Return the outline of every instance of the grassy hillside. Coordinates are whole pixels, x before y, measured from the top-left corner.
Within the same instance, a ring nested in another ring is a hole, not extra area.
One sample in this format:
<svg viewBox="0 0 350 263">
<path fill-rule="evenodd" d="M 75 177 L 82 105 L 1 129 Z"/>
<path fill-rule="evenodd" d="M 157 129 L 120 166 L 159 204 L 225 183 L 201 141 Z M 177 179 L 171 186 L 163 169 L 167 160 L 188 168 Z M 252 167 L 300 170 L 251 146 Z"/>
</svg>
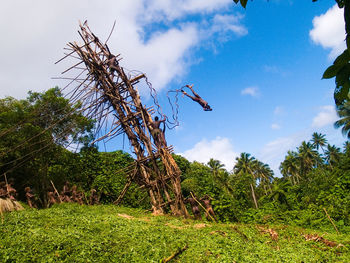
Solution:
<svg viewBox="0 0 350 263">
<path fill-rule="evenodd" d="M 139 210 L 108 205 L 94 206 L 81 206 L 73 204 L 64 204 L 49 209 L 41 210 L 28 210 L 6 214 L 3 222 L 0 226 L 0 262 L 158 262 L 172 255 L 180 249 L 189 246 L 170 262 L 350 262 L 350 234 L 339 234 L 333 232 L 321 232 L 295 227 L 279 225 L 228 224 L 215 224 L 202 221 L 185 220 L 168 216 L 154 216 Z"/>
</svg>

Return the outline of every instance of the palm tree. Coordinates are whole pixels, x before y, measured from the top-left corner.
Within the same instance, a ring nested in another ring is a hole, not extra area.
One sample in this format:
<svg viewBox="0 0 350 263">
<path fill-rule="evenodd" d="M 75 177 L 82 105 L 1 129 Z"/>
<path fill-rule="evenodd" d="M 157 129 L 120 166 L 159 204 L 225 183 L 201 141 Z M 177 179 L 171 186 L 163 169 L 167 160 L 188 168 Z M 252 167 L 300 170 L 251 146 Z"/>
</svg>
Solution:
<svg viewBox="0 0 350 263">
<path fill-rule="evenodd" d="M 312 134 L 312 138 L 311 140 L 312 144 L 316 149 L 318 152 L 319 148 L 321 148 L 324 154 L 324 150 L 323 147 L 327 145 L 327 138 L 326 140 L 325 135 L 320 133 L 315 132 Z"/>
<path fill-rule="evenodd" d="M 273 178 L 273 172 L 270 168 L 269 165 L 257 160 L 255 160 L 255 166 L 254 164 L 255 172 L 255 176 L 258 180 L 259 178 L 259 183 L 262 185 L 266 195 L 268 194 L 267 191 L 267 187 L 271 192 L 271 185 Z"/>
<path fill-rule="evenodd" d="M 326 160 L 327 162 L 330 166 L 332 168 L 334 164 L 338 163 L 340 159 L 341 155 L 341 151 L 340 148 L 336 147 L 335 145 L 331 146 L 329 143 L 325 152 Z"/>
<path fill-rule="evenodd" d="M 300 176 L 300 160 L 297 153 L 293 151 L 288 151 L 287 155 L 284 160 L 279 167 L 281 172 L 284 177 L 288 177 L 294 185 L 298 183 L 299 183 L 301 177 Z"/>
<path fill-rule="evenodd" d="M 320 163 L 322 163 L 322 159 L 318 152 L 314 149 L 311 143 L 303 141 L 301 145 L 298 148 L 298 154 L 300 161 L 301 174 L 305 175 L 308 172 L 313 168 L 317 166 Z"/>
<path fill-rule="evenodd" d="M 235 173 L 235 174 L 239 175 L 246 174 L 252 176 L 253 181 L 257 180 L 256 179 L 256 176 L 254 171 L 255 167 L 255 158 L 250 156 L 250 154 L 248 153 L 241 153 L 240 157 L 237 157 L 236 160 L 237 162 L 233 169 Z M 254 203 L 256 208 L 258 209 L 258 206 L 257 201 L 255 195 L 254 188 L 252 183 L 250 183 L 251 190 Z"/>
<path fill-rule="evenodd" d="M 343 148 L 343 153 L 349 155 L 350 153 L 350 141 L 346 141 L 345 143 L 344 141 Z"/>
<path fill-rule="evenodd" d="M 285 204 L 289 207 L 288 198 L 287 200 L 288 192 L 288 187 L 290 187 L 290 181 L 285 180 L 278 178 L 280 179 L 274 180 L 274 181 L 272 185 L 272 189 L 270 194 L 268 195 L 268 199 L 277 201 L 282 204 L 284 203 Z"/>
<path fill-rule="evenodd" d="M 230 193 L 234 192 L 228 184 L 228 174 L 224 168 L 226 166 L 223 164 L 218 160 L 211 158 L 207 164 L 210 168 L 211 171 L 213 175 L 213 184 L 216 179 L 222 186 L 224 186 L 226 190 Z"/>
<path fill-rule="evenodd" d="M 224 169 L 224 164 L 223 164 L 218 160 L 214 160 L 216 159 L 211 158 L 207 164 L 211 169 L 212 173 L 213 173 L 214 177 L 218 175 L 219 171 L 225 170 Z"/>
<path fill-rule="evenodd" d="M 346 101 L 345 103 L 337 107 L 337 113 L 340 118 L 339 120 L 334 123 L 335 128 L 339 128 L 342 127 L 342 134 L 350 139 L 350 101 Z"/>
</svg>

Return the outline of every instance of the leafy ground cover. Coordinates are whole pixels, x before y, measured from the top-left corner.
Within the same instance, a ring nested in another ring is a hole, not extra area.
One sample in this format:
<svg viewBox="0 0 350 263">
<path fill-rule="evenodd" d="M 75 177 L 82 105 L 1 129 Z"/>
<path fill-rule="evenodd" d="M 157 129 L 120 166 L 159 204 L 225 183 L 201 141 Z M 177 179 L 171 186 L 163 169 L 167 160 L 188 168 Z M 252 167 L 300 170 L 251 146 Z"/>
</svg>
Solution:
<svg viewBox="0 0 350 263">
<path fill-rule="evenodd" d="M 349 233 L 338 234 L 334 231 L 323 232 L 297 227 L 281 225 L 226 224 L 197 221 L 166 216 L 155 216 L 141 210 L 108 205 L 92 206 L 81 206 L 73 204 L 62 204 L 49 209 L 36 210 L 30 209 L 6 214 L 0 226 L 0 262 L 160 262 L 182 249 L 186 249 L 170 262 L 350 262 L 350 237 Z"/>
</svg>

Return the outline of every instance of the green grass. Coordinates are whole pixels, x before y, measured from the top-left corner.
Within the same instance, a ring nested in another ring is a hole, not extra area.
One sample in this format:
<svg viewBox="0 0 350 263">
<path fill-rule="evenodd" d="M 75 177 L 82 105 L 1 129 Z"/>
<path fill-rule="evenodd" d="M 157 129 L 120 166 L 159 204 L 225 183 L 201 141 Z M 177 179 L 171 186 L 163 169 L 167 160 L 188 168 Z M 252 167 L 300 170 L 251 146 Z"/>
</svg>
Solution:
<svg viewBox="0 0 350 263">
<path fill-rule="evenodd" d="M 158 262 L 171 255 L 179 249 L 188 245 L 188 249 L 170 262 L 350 262 L 350 235 L 346 234 L 338 235 L 334 232 L 321 232 L 283 225 L 263 226 L 266 230 L 270 228 L 278 232 L 278 241 L 272 240 L 269 234 L 263 233 L 254 224 L 216 224 L 183 219 L 166 216 L 154 216 L 140 210 L 109 205 L 93 206 L 81 206 L 73 204 L 65 204 L 42 210 L 27 209 L 22 211 L 5 214 L 4 221 L 0 226 L 0 262 Z M 307 241 L 302 235 L 315 233 L 342 246 L 330 247 L 321 242 Z M 204 227 L 199 228 L 200 224 L 206 223 Z M 126 214 L 134 218 L 125 218 Z"/>
</svg>

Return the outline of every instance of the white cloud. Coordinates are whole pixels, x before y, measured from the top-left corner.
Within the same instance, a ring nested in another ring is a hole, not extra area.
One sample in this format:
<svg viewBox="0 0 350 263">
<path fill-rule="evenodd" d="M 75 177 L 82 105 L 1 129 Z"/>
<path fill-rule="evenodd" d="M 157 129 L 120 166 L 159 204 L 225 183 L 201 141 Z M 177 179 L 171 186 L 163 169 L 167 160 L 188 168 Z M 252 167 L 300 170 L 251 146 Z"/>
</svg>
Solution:
<svg viewBox="0 0 350 263">
<path fill-rule="evenodd" d="M 207 14 L 218 11 L 222 10 L 226 10 L 230 4 L 225 0 L 212 1 L 210 0 L 149 0 L 144 2 L 144 7 L 145 9 L 143 13 L 138 19 L 149 22 L 158 21 L 171 21 L 182 18 L 188 15 L 201 14 Z"/>
<path fill-rule="evenodd" d="M 278 124 L 274 123 L 271 125 L 271 129 L 276 130 L 281 129 L 281 126 Z"/>
<path fill-rule="evenodd" d="M 148 0 L 116 1 L 108 0 L 101 2 L 77 0 L 72 2 L 68 0 L 52 1 L 37 0 L 37 1 L 14 0 L 3 2 L 0 11 L 0 33 L 6 41 L 2 41 L 0 45 L 0 56 L 2 60 L 0 66 L 0 81 L 2 85 L 0 92 L 0 96 L 10 95 L 23 97 L 29 89 L 37 91 L 47 89 L 58 84 L 63 87 L 63 83 L 49 78 L 58 76 L 68 65 L 53 65 L 55 61 L 62 57 L 65 44 L 70 41 L 80 41 L 77 32 L 79 20 L 83 21 L 88 20 L 90 27 L 99 38 L 105 40 L 115 19 L 117 25 L 109 42 L 110 49 L 115 53 L 121 53 L 123 59 L 120 63 L 127 68 L 145 72 L 156 89 L 162 89 L 175 79 L 179 79 L 185 75 L 193 61 L 191 57 L 196 50 L 207 41 L 216 39 L 216 35 L 225 35 L 230 34 L 241 36 L 246 33 L 246 29 L 241 24 L 242 16 L 233 14 L 230 8 L 230 15 L 221 14 L 233 5 L 225 0 L 214 1 L 206 0 Z M 192 20 L 192 15 L 200 16 L 200 19 Z M 202 32 L 211 32 L 207 36 Z M 202 21 L 211 21 L 206 24 Z M 214 18 L 210 18 L 215 13 Z"/>
<path fill-rule="evenodd" d="M 213 25 L 210 29 L 214 32 L 224 32 L 231 31 L 235 33 L 235 34 L 239 36 L 243 36 L 247 34 L 249 32 L 248 31 L 244 26 L 240 24 L 240 20 L 244 17 L 240 15 L 224 15 L 218 14 L 214 16 L 213 21 Z"/>
<path fill-rule="evenodd" d="M 265 65 L 262 67 L 264 71 L 268 73 L 277 74 L 283 77 L 285 77 L 291 74 L 287 71 L 281 68 L 274 65 Z"/>
<path fill-rule="evenodd" d="M 279 165 L 284 159 L 288 150 L 294 150 L 301 142 L 301 141 L 310 136 L 309 131 L 304 130 L 304 131 L 284 137 L 280 137 L 267 143 L 258 154 L 258 158 L 265 163 L 269 164 L 270 167 L 275 173 L 277 176 L 279 173 Z"/>
<path fill-rule="evenodd" d="M 328 105 L 327 106 L 323 106 L 319 109 L 322 110 L 313 118 L 312 123 L 312 127 L 320 128 L 325 126 L 332 125 L 338 119 L 336 111 L 334 106 Z"/>
<path fill-rule="evenodd" d="M 312 40 L 314 42 L 321 45 L 324 48 L 331 48 L 330 58 L 334 58 L 342 52 L 346 48 L 345 39 L 344 9 L 340 9 L 337 5 L 332 6 L 326 13 L 319 16 L 316 16 L 313 20 L 313 29 L 309 33 Z"/>
<path fill-rule="evenodd" d="M 255 87 L 248 87 L 242 90 L 241 89 L 241 94 L 244 95 L 249 95 L 253 97 L 258 97 L 260 95 L 259 90 L 259 88 L 254 86 Z"/>
<path fill-rule="evenodd" d="M 319 132 L 326 134 L 329 140 L 336 144 L 340 144 L 339 140 L 340 136 L 335 136 L 339 131 L 334 130 L 333 124 L 337 119 L 336 112 L 334 106 L 327 105 L 320 107 L 320 112 L 314 117 L 312 122 L 310 126 L 305 129 L 290 135 L 284 137 L 280 137 L 267 143 L 263 147 L 257 155 L 263 162 L 268 163 L 273 171 L 274 169 L 275 174 L 279 175 L 279 165 L 284 159 L 288 150 L 295 150 L 300 144 L 303 140 L 307 141 L 311 139 L 311 135 L 317 127 Z"/>
<path fill-rule="evenodd" d="M 238 153 L 233 150 L 233 146 L 231 142 L 228 138 L 218 137 L 211 141 L 204 139 L 197 143 L 195 145 L 192 149 L 187 150 L 184 152 L 179 154 L 183 156 L 190 161 L 196 161 L 206 163 L 212 158 L 219 160 L 224 164 L 227 170 L 231 170 L 233 167 L 235 162 L 235 158 L 238 157 Z"/>
<path fill-rule="evenodd" d="M 273 113 L 275 114 L 273 115 L 281 115 L 285 113 L 283 112 L 285 112 L 283 107 L 279 106 L 276 106 Z"/>
<path fill-rule="evenodd" d="M 265 72 L 272 73 L 279 73 L 280 70 L 279 69 L 277 66 L 264 65 L 263 68 Z"/>
</svg>

